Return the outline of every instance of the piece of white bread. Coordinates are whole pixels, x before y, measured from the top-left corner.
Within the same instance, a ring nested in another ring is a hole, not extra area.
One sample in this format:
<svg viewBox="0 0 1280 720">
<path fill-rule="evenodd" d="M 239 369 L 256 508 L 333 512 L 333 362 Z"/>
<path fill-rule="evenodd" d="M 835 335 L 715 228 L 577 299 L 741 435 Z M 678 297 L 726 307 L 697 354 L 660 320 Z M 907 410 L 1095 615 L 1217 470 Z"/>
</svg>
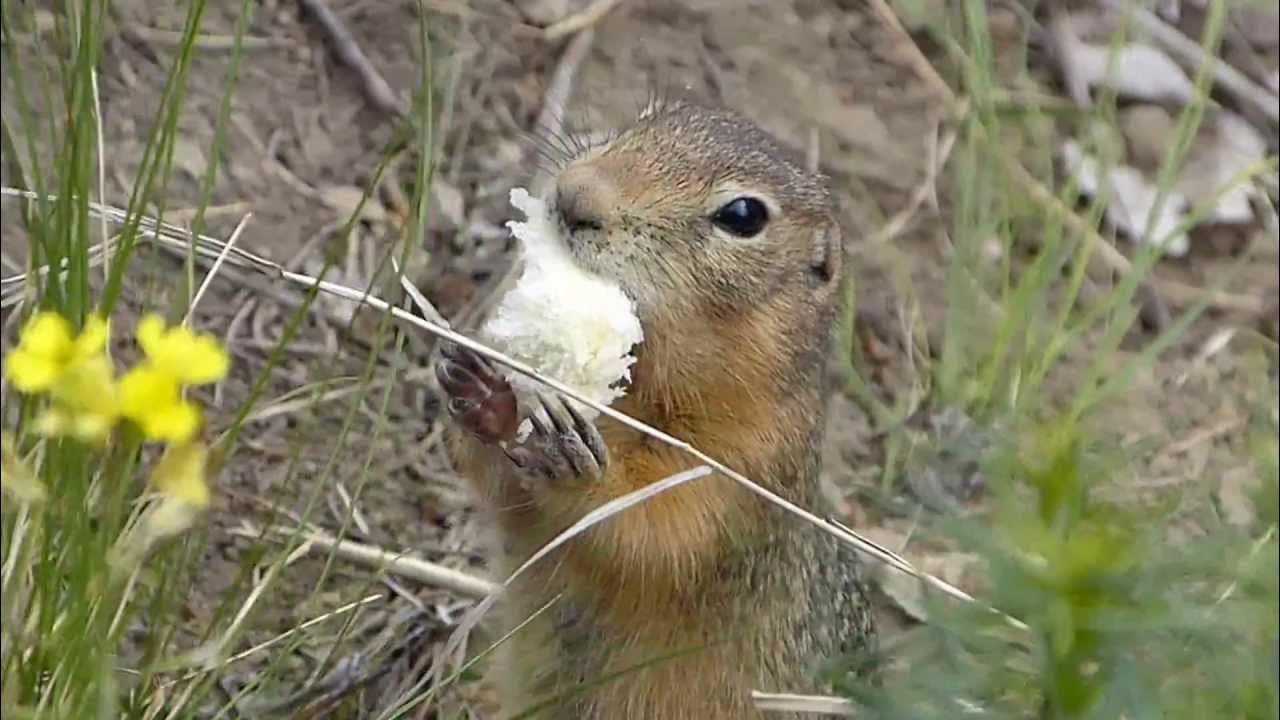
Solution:
<svg viewBox="0 0 1280 720">
<path fill-rule="evenodd" d="M 528 219 L 506 223 L 522 246 L 525 265 L 521 276 L 501 299 L 480 335 L 498 349 L 606 405 L 624 394 L 621 381 L 629 380 L 634 348 L 644 337 L 633 303 L 617 285 L 579 268 L 570 256 L 546 203 L 519 187 L 511 190 L 510 203 Z M 512 382 L 531 389 L 535 386 L 528 379 L 510 372 Z M 589 417 L 596 415 L 591 409 L 578 406 Z"/>
</svg>

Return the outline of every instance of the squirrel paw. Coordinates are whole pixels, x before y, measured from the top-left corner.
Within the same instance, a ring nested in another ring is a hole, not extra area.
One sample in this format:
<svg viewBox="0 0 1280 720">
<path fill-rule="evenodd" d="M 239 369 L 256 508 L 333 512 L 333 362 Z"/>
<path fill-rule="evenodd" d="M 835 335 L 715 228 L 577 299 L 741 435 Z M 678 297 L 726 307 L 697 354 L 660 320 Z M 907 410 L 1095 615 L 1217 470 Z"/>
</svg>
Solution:
<svg viewBox="0 0 1280 720">
<path fill-rule="evenodd" d="M 449 342 L 441 348 L 442 357 L 436 367 L 436 376 L 440 386 L 448 398 L 447 406 L 450 416 L 464 428 L 483 442 L 495 443 L 514 438 L 519 416 L 517 398 L 508 380 L 499 373 L 488 360 L 473 351 Z"/>
<path fill-rule="evenodd" d="M 537 406 L 526 415 L 531 427 L 527 437 L 514 446 L 504 447 L 504 451 L 520 474 L 530 483 L 548 483 L 566 480 L 597 481 L 603 477 L 608 464 L 608 451 L 603 439 L 593 423 L 589 421 L 566 399 L 550 394 L 544 394 L 537 397 Z"/>
</svg>

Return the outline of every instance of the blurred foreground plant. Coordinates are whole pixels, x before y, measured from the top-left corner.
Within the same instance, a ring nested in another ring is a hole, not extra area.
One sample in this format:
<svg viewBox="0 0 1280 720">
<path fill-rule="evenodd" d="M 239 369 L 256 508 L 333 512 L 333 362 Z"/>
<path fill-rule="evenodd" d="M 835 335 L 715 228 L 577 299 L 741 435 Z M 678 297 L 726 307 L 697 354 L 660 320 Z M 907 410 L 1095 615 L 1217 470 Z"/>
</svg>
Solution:
<svg viewBox="0 0 1280 720">
<path fill-rule="evenodd" d="M 4 358 L 4 377 L 28 397 L 17 435 L 3 434 L 5 542 L 3 679 L 5 712 L 46 705 L 59 717 L 89 717 L 86 702 L 109 714 L 114 701 L 110 682 L 100 687 L 101 697 L 76 697 L 74 693 L 48 692 L 103 663 L 113 664 L 129 618 L 137 609 L 133 590 L 144 560 L 157 541 L 187 531 L 211 501 L 206 478 L 209 451 L 197 435 L 202 420 L 198 406 L 182 397 L 184 386 L 217 381 L 227 374 L 230 359 L 216 340 L 183 327 L 168 328 L 158 315 L 142 319 L 137 338 L 146 358 L 118 379 L 107 351 L 110 333 L 107 320 L 91 314 L 78 332 L 61 313 L 42 310 L 27 323 L 14 350 Z M 165 442 L 144 483 L 136 482 L 145 439 Z M 113 677 L 114 668 L 95 678 Z"/>
<path fill-rule="evenodd" d="M 947 530 L 983 559 L 991 585 L 986 597 L 994 607 L 1028 624 L 1030 632 L 1020 632 L 979 607 L 961 607 L 926 594 L 929 624 L 910 632 L 878 661 L 889 670 L 883 687 L 845 682 L 844 692 L 884 718 L 1225 718 L 1276 719 L 1280 700 L 1280 599 L 1275 507 L 1266 500 L 1276 496 L 1276 427 L 1270 422 L 1257 435 L 1255 454 L 1261 482 L 1255 501 L 1259 519 L 1250 532 L 1224 525 L 1187 544 L 1169 542 L 1165 513 L 1138 514 L 1100 500 L 1095 489 L 1114 474 L 1119 463 L 1070 422 L 1029 427 L 987 464 L 996 499 L 994 513 L 983 521 L 954 521 Z"/>
</svg>

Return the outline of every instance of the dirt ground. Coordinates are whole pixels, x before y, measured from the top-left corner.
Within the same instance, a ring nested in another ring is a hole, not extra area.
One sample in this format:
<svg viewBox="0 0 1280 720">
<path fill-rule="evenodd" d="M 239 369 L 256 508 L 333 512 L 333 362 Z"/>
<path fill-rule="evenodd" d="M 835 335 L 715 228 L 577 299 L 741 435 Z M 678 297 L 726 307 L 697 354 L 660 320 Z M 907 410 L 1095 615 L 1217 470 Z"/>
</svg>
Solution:
<svg viewBox="0 0 1280 720">
<path fill-rule="evenodd" d="M 920 322 L 927 337 L 938 339 L 943 316 L 948 180 L 944 172 L 934 183 L 939 206 L 926 201 L 892 243 L 858 247 L 903 208 L 924 181 L 940 134 L 938 102 L 911 68 L 898 43 L 859 2 L 694 0 L 685 3 L 645 0 L 629 3 L 600 21 L 568 102 L 567 123 L 578 133 L 622 127 L 654 88 L 684 88 L 738 110 L 802 152 L 814 149 L 838 196 L 853 249 L 862 341 L 874 344 L 879 392 L 891 399 L 917 382 L 903 367 L 902 323 Z M 409 334 L 403 351 L 368 357 L 377 318 L 351 315 L 339 302 L 318 302 L 272 371 L 254 418 L 219 478 L 198 588 L 184 600 L 193 627 L 202 627 L 255 578 L 240 576 L 254 534 L 280 516 L 308 511 L 315 524 L 354 540 L 482 574 L 484 562 L 472 497 L 441 455 L 438 403 L 424 367 L 431 343 Z M 189 221 L 208 162 L 220 163 L 205 233 L 223 238 L 250 212 L 240 246 L 305 271 L 318 272 L 328 252 L 338 258 L 334 279 L 363 288 L 399 232 L 417 158 L 399 153 L 346 246 L 334 242 L 358 192 L 371 180 L 397 119 L 371 104 L 361 82 L 295 2 L 256 3 L 222 157 L 209 157 L 239 4 L 220 0 L 209 4 L 182 117 L 165 217 Z M 436 306 L 464 329 L 474 322 L 509 262 L 507 190 L 532 176 L 529 139 L 565 45 L 538 37 L 539 11 L 556 15 L 557 1 L 526 2 L 526 19 L 506 2 L 426 2 L 437 86 L 438 146 L 430 224 L 410 274 Z M 1140 499 L 1174 486 L 1187 492 L 1187 534 L 1195 533 L 1196 502 L 1221 492 L 1227 513 L 1246 513 L 1239 484 L 1251 475 L 1242 430 L 1267 391 L 1256 380 L 1267 373 L 1256 317 L 1211 310 L 1099 420 L 1136 451 L 1119 492 Z M 472 601 L 407 579 L 384 580 L 365 567 L 318 553 L 298 554 L 260 601 L 239 642 L 246 647 L 372 593 L 387 598 L 363 607 L 343 639 L 341 620 L 305 632 L 278 687 L 253 701 L 296 709 L 364 683 L 360 704 L 405 685 Z M 120 2 L 107 36 L 101 71 L 107 197 L 126 202 L 175 48 L 170 32 L 181 27 L 183 9 L 158 3 Z M 303 293 L 234 271 L 212 286 L 195 323 L 225 338 L 235 360 L 233 376 L 210 394 L 213 431 L 226 426 L 259 375 Z M 911 519 L 872 506 L 884 461 L 882 443 L 856 402 L 834 397 L 825 468 L 830 492 L 848 523 L 891 544 L 906 538 Z M 334 0 L 331 5 L 389 84 L 406 101 L 420 74 L 416 3 Z M 161 251 L 144 251 L 128 294 L 134 306 L 165 306 L 182 265 Z M 1239 247 L 1162 263 L 1157 272 L 1192 283 L 1206 283 L 1237 266 Z M 1230 289 L 1274 302 L 1277 292 L 1276 248 L 1261 243 Z M 368 373 L 374 385 L 358 403 L 350 393 L 289 406 L 276 401 L 300 387 L 331 390 L 316 383 Z M 960 585 L 969 584 L 962 552 L 911 546 L 905 554 Z M 221 684 L 228 695 L 263 667 L 252 657 L 232 666 Z M 451 700 L 484 716 L 486 690 L 466 681 Z M 899 589 L 883 599 L 887 624 L 905 622 Z M 1141 352 L 1152 335 L 1135 330 L 1121 356 Z M 377 294 L 400 301 L 399 292 L 381 283 Z M 1084 347 L 1069 368 L 1090 359 Z M 1206 354 L 1229 331 L 1229 343 Z"/>
</svg>

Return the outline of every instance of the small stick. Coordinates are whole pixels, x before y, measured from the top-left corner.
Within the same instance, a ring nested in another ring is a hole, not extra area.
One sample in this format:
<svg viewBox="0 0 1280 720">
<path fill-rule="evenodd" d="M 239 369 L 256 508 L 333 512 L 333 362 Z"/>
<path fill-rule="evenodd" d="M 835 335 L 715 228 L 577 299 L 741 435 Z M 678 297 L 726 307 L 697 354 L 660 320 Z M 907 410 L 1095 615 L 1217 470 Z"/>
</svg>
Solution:
<svg viewBox="0 0 1280 720">
<path fill-rule="evenodd" d="M 594 29 L 587 27 L 575 36 L 566 47 L 553 73 L 543 98 L 542 106 L 534 126 L 534 131 L 552 138 L 561 136 L 563 132 L 565 114 L 578 70 L 590 50 L 594 37 Z M 544 172 L 539 174 L 535 181 L 534 194 L 542 195 L 546 188 L 540 186 L 550 181 Z"/>
<path fill-rule="evenodd" d="M 351 562 L 377 569 L 383 569 L 394 574 L 423 583 L 448 589 L 466 597 L 481 599 L 497 591 L 500 586 L 489 581 L 433 562 L 354 541 L 338 539 L 317 529 L 299 533 L 306 546 L 319 548 Z M 255 538 L 260 536 L 254 529 L 232 529 L 231 534 Z M 273 526 L 272 533 L 282 536 L 292 535 L 293 529 Z"/>
<path fill-rule="evenodd" d="M 807 145 L 806 150 L 806 168 L 809 173 L 816 174 L 820 171 L 821 155 L 821 151 L 820 134 L 817 125 L 811 125 L 809 128 Z"/>
<path fill-rule="evenodd" d="M 155 28 L 139 24 L 128 24 L 124 29 L 126 33 L 141 41 L 170 46 L 181 45 L 184 41 L 184 32 Z M 229 51 L 234 48 L 236 40 L 235 35 L 218 35 L 196 34 L 193 40 L 194 47 L 204 50 L 213 51 Z M 265 49 L 291 46 L 293 41 L 285 38 L 247 36 L 242 37 L 242 48 L 247 49 Z"/>
<path fill-rule="evenodd" d="M 855 717 L 854 704 L 845 698 L 827 696 L 764 692 L 754 689 L 751 694 L 756 709 L 765 712 L 782 712 L 801 713 L 839 717 Z"/>
<path fill-rule="evenodd" d="M 248 201 L 241 200 L 225 204 L 205 206 L 204 217 L 208 219 L 228 215 L 242 215 L 251 211 L 253 204 Z M 166 217 L 175 224 L 188 223 L 197 215 L 198 208 L 190 207 L 166 211 Z"/>
<path fill-rule="evenodd" d="M 947 133 L 940 143 L 931 143 L 931 146 L 937 145 L 936 158 L 927 169 L 925 177 L 913 192 L 905 206 L 885 223 L 880 230 L 872 238 L 868 244 L 873 245 L 887 242 L 898 236 L 916 214 L 926 199 L 935 194 L 936 179 L 939 172 L 946 164 L 954 147 L 958 134 L 953 130 Z"/>
<path fill-rule="evenodd" d="M 969 603 L 979 603 L 976 599 L 958 587 L 916 568 L 903 557 L 835 521 L 822 518 L 769 490 L 687 442 L 584 395 L 579 391 L 471 338 L 435 324 L 364 291 L 288 270 L 280 264 L 237 247 L 227 257 L 231 262 L 259 271 L 269 276 L 365 305 L 394 316 L 442 339 L 455 343 L 558 392 L 640 433 L 690 456 L 770 503 L 820 529 L 868 556 L 918 580 L 951 597 Z M 194 236 L 190 231 L 148 218 L 139 221 L 144 228 L 159 230 L 144 237 L 166 246 L 188 249 L 194 248 L 197 257 L 214 258 L 221 254 L 224 242 L 204 235 Z M 1017 629 L 1027 630 L 1026 624 L 990 606 L 981 605 Z M 0 194 L 35 196 L 29 191 L 0 188 Z M 124 211 L 112 207 L 108 211 L 112 217 L 124 218 Z M 491 602 L 497 596 L 488 596 L 484 602 Z"/>
<path fill-rule="evenodd" d="M 918 77 L 927 84 L 937 97 L 941 101 L 949 108 L 955 108 L 957 101 L 955 94 L 911 38 L 909 34 L 901 24 L 894 10 L 883 0 L 868 0 L 873 12 L 884 26 L 899 38 L 899 43 L 905 52 L 903 54 Z"/>
<path fill-rule="evenodd" d="M 547 27 L 543 32 L 543 39 L 549 42 L 555 42 L 565 37 L 594 26 L 620 4 L 622 0 L 597 0 L 583 10 L 568 16 Z"/>
<path fill-rule="evenodd" d="M 649 498 L 682 484 L 712 474 L 712 469 L 706 465 L 701 465 L 692 469 L 677 473 L 619 497 L 606 502 L 586 514 L 571 526 L 546 543 L 503 581 L 502 586 L 507 587 L 528 568 L 561 545 L 597 524 Z"/>
<path fill-rule="evenodd" d="M 94 109 L 95 125 L 95 137 L 97 157 L 97 180 L 98 200 L 103 203 L 107 202 L 105 186 L 105 147 L 100 89 L 97 69 L 90 69 L 90 75 Z M 105 217 L 99 217 L 102 242 L 109 239 L 108 221 Z M 104 282 L 108 280 L 110 273 L 110 259 L 104 257 L 103 266 L 103 276 Z M 106 351 L 110 354 L 110 342 Z"/>
<path fill-rule="evenodd" d="M 181 324 L 189 326 L 195 309 L 220 269 L 223 263 L 242 233 L 252 215 L 251 213 L 246 213 L 240 220 L 229 237 L 226 244 L 214 262 L 211 268 L 206 274 L 200 286 L 190 302 L 187 312 Z"/>
<path fill-rule="evenodd" d="M 390 257 L 394 272 L 399 276 L 400 284 L 416 307 L 430 320 L 446 328 L 451 328 L 450 324 L 434 306 L 402 271 L 396 258 Z"/>
<path fill-rule="evenodd" d="M 402 117 L 409 116 L 409 109 L 406 102 L 402 101 L 374 66 L 343 22 L 327 5 L 323 0 L 300 0 L 300 4 L 312 16 L 331 39 L 335 53 L 344 64 L 356 71 L 360 78 L 368 99 L 380 110 Z"/>
<path fill-rule="evenodd" d="M 1184 437 L 1168 444 L 1160 453 L 1162 457 L 1181 455 L 1201 444 L 1226 434 L 1231 433 L 1245 424 L 1248 420 L 1243 414 L 1234 413 L 1212 425 L 1194 430 Z"/>
<path fill-rule="evenodd" d="M 1271 540 L 1275 535 L 1277 531 L 1277 524 L 1272 524 L 1263 535 L 1259 537 L 1251 547 L 1249 552 L 1246 557 L 1251 558 L 1257 555 Z M 1217 599 L 1215 604 L 1221 604 L 1231 597 L 1238 587 L 1238 581 L 1233 580 L 1223 591 Z"/>
</svg>

